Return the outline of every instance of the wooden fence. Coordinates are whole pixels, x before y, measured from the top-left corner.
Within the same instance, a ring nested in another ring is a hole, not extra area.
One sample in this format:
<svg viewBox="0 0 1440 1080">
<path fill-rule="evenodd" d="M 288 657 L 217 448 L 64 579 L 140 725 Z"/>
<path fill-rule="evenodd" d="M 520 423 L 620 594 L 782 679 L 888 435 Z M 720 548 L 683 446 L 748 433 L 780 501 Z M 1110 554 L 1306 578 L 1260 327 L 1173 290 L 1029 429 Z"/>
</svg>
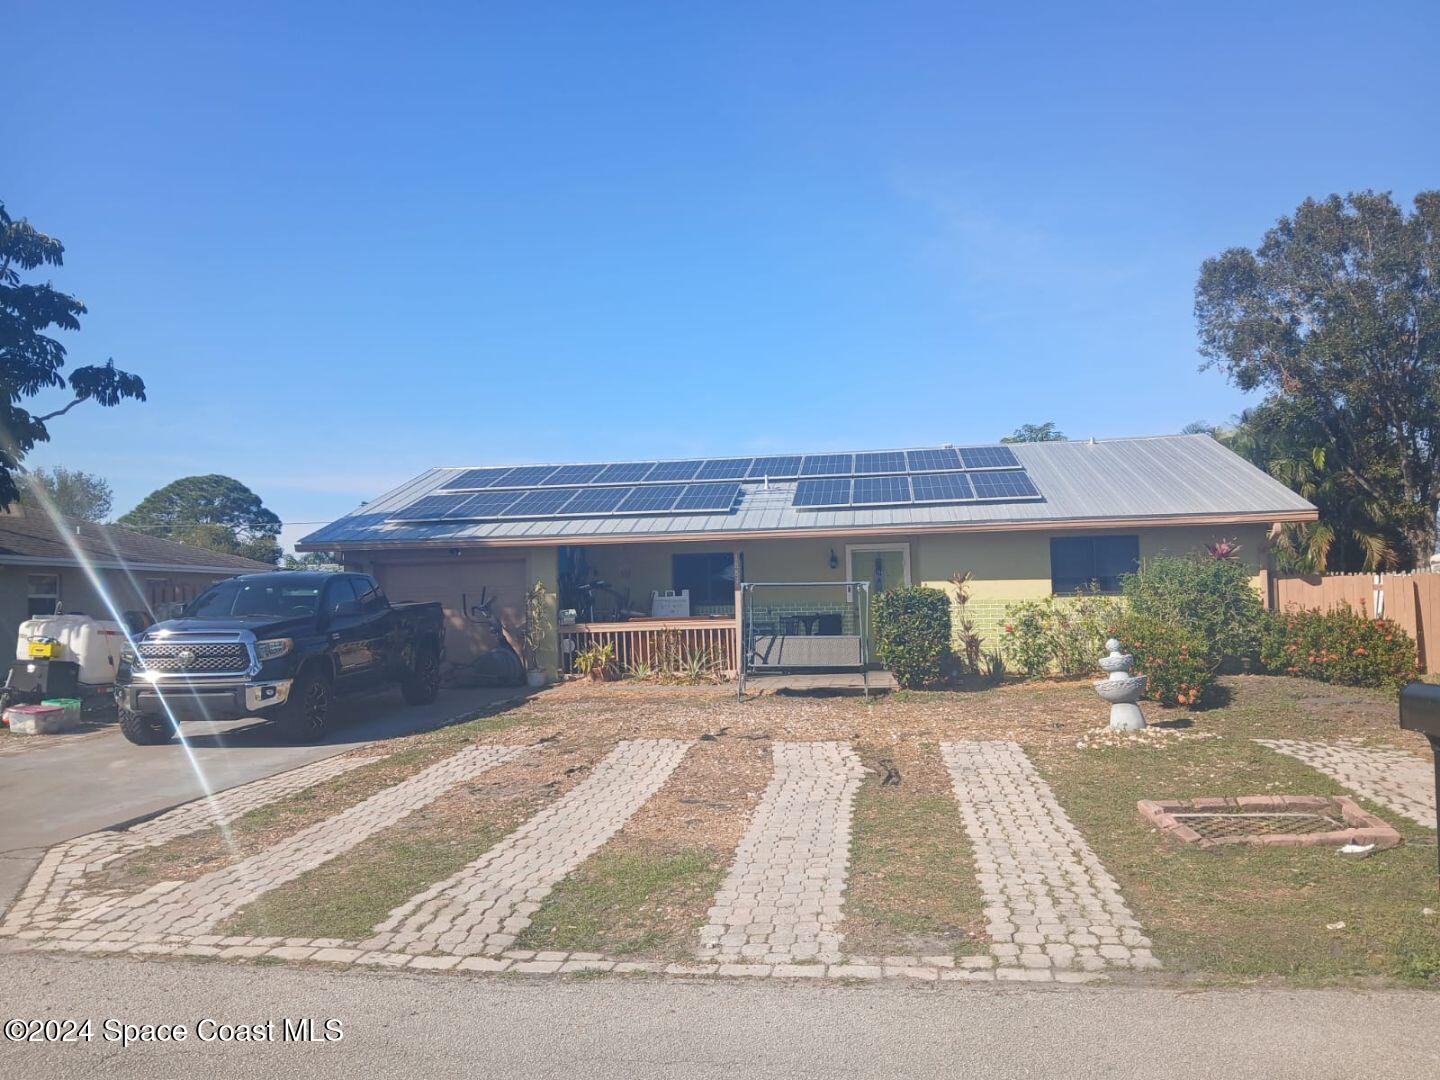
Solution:
<svg viewBox="0 0 1440 1080">
<path fill-rule="evenodd" d="M 1420 571 L 1411 573 L 1302 575 L 1278 576 L 1273 579 L 1272 605 L 1279 610 L 1329 610 L 1344 604 L 1372 617 L 1388 618 L 1404 628 L 1417 641 L 1420 665 L 1428 673 L 1440 672 L 1440 573 Z"/>
<path fill-rule="evenodd" d="M 609 644 L 614 652 L 615 662 L 622 671 L 632 671 L 641 664 L 656 668 L 670 668 L 693 658 L 700 660 L 712 671 L 732 677 L 736 670 L 736 644 L 737 628 L 735 619 L 688 618 L 684 619 L 645 620 L 621 623 L 596 623 L 561 626 L 562 671 L 574 672 L 574 656 L 592 646 Z"/>
</svg>

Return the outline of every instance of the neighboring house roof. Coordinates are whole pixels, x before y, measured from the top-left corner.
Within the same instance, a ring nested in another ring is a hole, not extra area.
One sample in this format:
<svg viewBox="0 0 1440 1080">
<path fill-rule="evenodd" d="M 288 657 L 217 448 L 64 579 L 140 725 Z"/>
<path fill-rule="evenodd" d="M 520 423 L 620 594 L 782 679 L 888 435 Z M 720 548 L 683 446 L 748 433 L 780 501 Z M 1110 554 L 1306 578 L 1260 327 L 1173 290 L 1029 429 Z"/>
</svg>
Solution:
<svg viewBox="0 0 1440 1080">
<path fill-rule="evenodd" d="M 229 575 L 276 569 L 273 565 L 246 558 L 155 538 L 119 526 L 80 522 L 69 525 L 65 534 L 49 517 L 27 507 L 21 514 L 0 514 L 0 564 L 75 566 L 80 564 L 75 548 L 94 566 L 105 569 L 125 568 L 142 571 L 213 573 Z"/>
<path fill-rule="evenodd" d="M 1205 434 L 1017 444 L 1009 446 L 1043 496 L 1031 501 L 806 510 L 791 506 L 797 481 L 744 480 L 741 495 L 732 512 L 709 514 L 664 513 L 655 515 L 429 523 L 388 521 L 390 515 L 442 487 L 463 469 L 435 468 L 309 535 L 296 546 L 310 551 L 355 546 L 575 543 L 779 534 L 996 530 L 1067 525 L 1079 526 L 1298 521 L 1316 519 L 1317 511 L 1311 503 Z"/>
</svg>

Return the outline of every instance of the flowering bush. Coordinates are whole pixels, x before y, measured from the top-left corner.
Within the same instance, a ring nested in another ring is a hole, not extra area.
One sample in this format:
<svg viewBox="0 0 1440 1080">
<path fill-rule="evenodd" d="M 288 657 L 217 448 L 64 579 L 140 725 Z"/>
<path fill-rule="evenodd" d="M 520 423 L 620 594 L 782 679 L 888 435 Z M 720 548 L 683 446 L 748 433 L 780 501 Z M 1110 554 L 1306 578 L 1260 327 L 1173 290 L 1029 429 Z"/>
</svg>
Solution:
<svg viewBox="0 0 1440 1080">
<path fill-rule="evenodd" d="M 934 685 L 942 680 L 951 661 L 952 651 L 951 600 L 942 590 L 915 585 L 881 593 L 874 598 L 874 624 L 878 646 L 877 657 L 901 687 L 909 689 Z"/>
<path fill-rule="evenodd" d="M 1234 668 L 1245 657 L 1255 655 L 1263 614 L 1260 596 L 1252 582 L 1252 569 L 1230 554 L 1215 557 L 1162 554 L 1146 560 L 1138 571 L 1123 578 L 1123 590 L 1131 611 L 1168 624 L 1183 626 L 1203 642 L 1208 654 Z"/>
<path fill-rule="evenodd" d="M 1083 592 L 1073 597 L 1048 597 L 1042 600 L 1027 601 L 1007 607 L 1002 632 L 1004 658 L 1031 676 L 1055 672 L 1068 675 L 1086 674 L 1095 671 L 1097 659 L 1104 654 L 1103 644 L 1111 627 L 1124 611 L 1122 603 L 1115 597 Z"/>
<path fill-rule="evenodd" d="M 1204 641 L 1197 635 L 1178 623 L 1163 621 L 1152 616 L 1130 613 L 1118 620 L 1113 632 L 1121 642 L 1123 651 L 1133 654 L 1135 661 L 1132 674 L 1147 676 L 1146 697 L 1164 704 L 1192 706 L 1204 704 L 1215 684 L 1215 663 Z"/>
<path fill-rule="evenodd" d="M 1416 643 L 1401 627 L 1387 619 L 1370 619 L 1347 605 L 1326 612 L 1308 611 L 1273 612 L 1268 616 L 1261 636 L 1260 651 L 1262 663 L 1271 673 L 1296 675 L 1344 685 L 1395 688 L 1416 677 L 1418 671 Z"/>
</svg>

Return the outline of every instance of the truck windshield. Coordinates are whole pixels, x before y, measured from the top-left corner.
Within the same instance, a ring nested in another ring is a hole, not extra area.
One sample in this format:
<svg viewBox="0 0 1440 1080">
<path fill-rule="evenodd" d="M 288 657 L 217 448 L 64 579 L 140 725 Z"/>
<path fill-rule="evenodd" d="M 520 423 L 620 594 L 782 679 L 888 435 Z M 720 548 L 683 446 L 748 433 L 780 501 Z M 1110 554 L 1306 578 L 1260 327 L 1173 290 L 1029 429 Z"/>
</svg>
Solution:
<svg viewBox="0 0 1440 1080">
<path fill-rule="evenodd" d="M 321 588 L 320 583 L 264 581 L 254 582 L 230 581 L 219 584 L 196 599 L 185 612 L 187 618 L 222 618 L 236 616 L 265 616 L 300 617 L 313 615 L 317 610 Z"/>
</svg>

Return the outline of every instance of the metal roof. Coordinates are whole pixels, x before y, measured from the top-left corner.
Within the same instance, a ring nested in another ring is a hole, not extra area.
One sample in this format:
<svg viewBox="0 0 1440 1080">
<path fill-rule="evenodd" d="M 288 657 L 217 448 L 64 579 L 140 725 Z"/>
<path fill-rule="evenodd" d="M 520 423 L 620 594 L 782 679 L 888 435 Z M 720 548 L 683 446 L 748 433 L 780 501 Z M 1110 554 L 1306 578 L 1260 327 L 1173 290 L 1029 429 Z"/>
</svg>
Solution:
<svg viewBox="0 0 1440 1080">
<path fill-rule="evenodd" d="M 975 529 L 1030 527 L 1068 522 L 1103 525 L 1106 520 L 1163 523 L 1191 518 L 1262 521 L 1309 520 L 1316 516 L 1315 506 L 1207 435 L 1176 435 L 1010 445 L 1044 497 L 1040 501 L 812 510 L 792 508 L 795 481 L 744 481 L 740 500 L 731 513 L 433 523 L 387 522 L 388 515 L 442 486 L 463 469 L 436 467 L 304 538 L 298 546 L 312 551 L 336 547 L 438 544 L 570 543 L 642 538 L 675 539 L 722 534 L 872 531 L 940 528 Z"/>
</svg>

